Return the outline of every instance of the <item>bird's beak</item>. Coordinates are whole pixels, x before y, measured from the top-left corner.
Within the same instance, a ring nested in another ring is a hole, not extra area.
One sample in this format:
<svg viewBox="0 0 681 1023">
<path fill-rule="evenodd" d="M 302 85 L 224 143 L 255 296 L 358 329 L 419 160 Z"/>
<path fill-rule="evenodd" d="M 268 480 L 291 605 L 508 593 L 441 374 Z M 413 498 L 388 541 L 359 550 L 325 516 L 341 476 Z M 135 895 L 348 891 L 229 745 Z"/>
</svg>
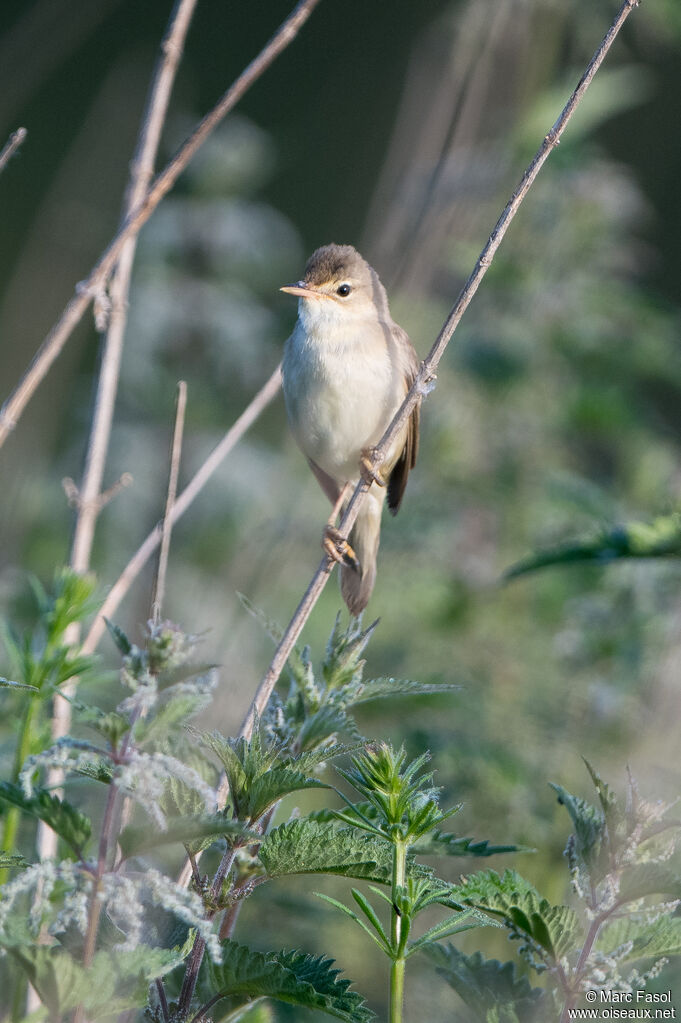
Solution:
<svg viewBox="0 0 681 1023">
<path fill-rule="evenodd" d="M 304 298 L 316 298 L 329 297 L 322 293 L 311 288 L 305 286 L 303 281 L 300 281 L 295 284 L 281 287 L 279 290 L 285 293 Z"/>
</svg>

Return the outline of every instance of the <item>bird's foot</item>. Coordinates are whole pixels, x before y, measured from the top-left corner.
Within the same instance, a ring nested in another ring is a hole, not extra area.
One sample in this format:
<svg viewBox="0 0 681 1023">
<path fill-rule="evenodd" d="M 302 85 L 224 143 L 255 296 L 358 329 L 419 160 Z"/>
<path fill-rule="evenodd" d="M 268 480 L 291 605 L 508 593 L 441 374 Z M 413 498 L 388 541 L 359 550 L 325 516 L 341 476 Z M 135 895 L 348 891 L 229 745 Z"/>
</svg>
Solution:
<svg viewBox="0 0 681 1023">
<path fill-rule="evenodd" d="M 380 487 L 386 487 L 386 482 L 380 472 L 379 468 L 375 466 L 377 450 L 377 447 L 367 447 L 362 450 L 359 463 L 360 475 L 363 480 L 371 486 L 374 482 Z"/>
<path fill-rule="evenodd" d="M 350 545 L 347 540 L 342 537 L 339 530 L 332 523 L 327 523 L 324 529 L 322 540 L 322 546 L 327 555 L 333 560 L 344 566 L 351 567 L 357 571 L 360 571 L 360 563 L 353 549 Z"/>
</svg>

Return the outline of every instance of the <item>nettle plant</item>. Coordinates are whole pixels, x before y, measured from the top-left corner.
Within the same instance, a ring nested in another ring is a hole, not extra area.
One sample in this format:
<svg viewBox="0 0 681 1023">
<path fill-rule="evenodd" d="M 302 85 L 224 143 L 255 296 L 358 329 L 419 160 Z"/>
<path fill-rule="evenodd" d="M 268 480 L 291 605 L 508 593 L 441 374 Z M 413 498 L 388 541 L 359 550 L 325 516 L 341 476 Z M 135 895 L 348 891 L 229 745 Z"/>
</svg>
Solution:
<svg viewBox="0 0 681 1023">
<path fill-rule="evenodd" d="M 50 744 L 37 724 L 45 698 L 74 676 L 93 672 L 93 664 L 71 654 L 63 632 L 91 609 L 92 587 L 64 572 L 50 597 L 40 591 L 40 623 L 30 634 L 6 634 L 17 682 L 4 682 L 25 704 L 19 732 L 24 757 L 0 791 L 6 809 L 3 866 L 8 874 L 0 896 L 0 945 L 4 954 L 5 1017 L 32 1023 L 116 1019 L 173 1023 L 272 1019 L 272 1002 L 280 1001 L 357 1023 L 375 1018 L 365 1001 L 323 956 L 287 949 L 257 951 L 233 939 L 240 908 L 269 882 L 295 875 L 338 875 L 366 883 L 370 895 L 352 887 L 353 908 L 324 894 L 322 898 L 355 921 L 387 958 L 391 1023 L 402 1021 L 405 966 L 414 953 L 428 958 L 465 1002 L 465 1019 L 490 1023 L 565 1018 L 582 990 L 590 988 L 644 989 L 665 956 L 681 951 L 681 923 L 672 915 L 677 903 L 650 900 L 679 895 L 679 881 L 668 864 L 680 823 L 667 819 L 667 808 L 640 801 L 632 783 L 625 808 L 592 771 L 601 804 L 597 809 L 557 788 L 575 828 L 567 850 L 572 881 L 582 909 L 552 905 L 514 871 L 477 873 L 452 884 L 420 860 L 435 855 L 477 857 L 515 850 L 449 834 L 441 828 L 459 808 L 442 809 L 426 753 L 409 762 L 405 752 L 361 737 L 352 712 L 361 703 L 397 693 L 430 693 L 452 687 L 386 679 L 364 680 L 362 654 L 374 628 L 334 626 L 320 671 L 315 673 L 308 649 L 290 660 L 288 690 L 275 696 L 250 737 L 228 737 L 187 725 L 211 702 L 216 671 L 195 661 L 196 640 L 168 622 L 150 621 L 142 647 L 134 644 L 114 625 L 109 629 L 122 658 L 120 698 L 115 709 L 103 709 L 71 696 L 76 734 Z M 514 965 L 464 953 L 442 940 L 481 925 L 506 927 L 529 966 L 544 974 L 544 988 L 535 988 Z M 282 798 L 309 788 L 330 794 L 335 807 L 276 820 Z M 33 864 L 27 854 L 36 818 L 60 837 L 57 859 Z M 168 867 L 173 847 L 184 847 L 188 868 L 178 880 Z M 440 921 L 420 929 L 416 917 L 434 907 L 444 910 Z M 335 771 L 346 793 L 330 782 L 328 763 L 339 758 L 345 763 Z M 41 1004 L 26 1014 L 27 981 Z M 642 974 L 629 966 L 640 961 L 653 964 Z M 200 873 L 204 861 L 212 865 L 211 877 Z"/>
</svg>

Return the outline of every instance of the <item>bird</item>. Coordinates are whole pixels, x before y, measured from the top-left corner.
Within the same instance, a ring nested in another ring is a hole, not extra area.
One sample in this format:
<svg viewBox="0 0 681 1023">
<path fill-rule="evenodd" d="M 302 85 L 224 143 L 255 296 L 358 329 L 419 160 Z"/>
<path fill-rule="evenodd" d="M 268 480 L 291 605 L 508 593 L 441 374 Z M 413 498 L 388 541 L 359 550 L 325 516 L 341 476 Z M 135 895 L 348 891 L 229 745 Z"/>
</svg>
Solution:
<svg viewBox="0 0 681 1023">
<path fill-rule="evenodd" d="M 340 564 L 340 591 L 351 615 L 358 617 L 365 608 L 374 588 L 382 509 L 386 499 L 391 514 L 396 514 L 401 504 L 410 470 L 415 466 L 419 441 L 419 404 L 415 406 L 377 470 L 372 468 L 375 448 L 414 381 L 421 364 L 406 331 L 394 322 L 390 314 L 386 291 L 376 272 L 352 245 L 327 244 L 315 250 L 307 262 L 302 279 L 279 290 L 298 298 L 298 319 L 285 345 L 282 367 L 283 390 L 289 424 L 294 437 L 333 508 L 321 542 L 328 555 Z M 347 542 L 342 539 L 334 524 L 338 514 L 343 512 L 360 477 L 371 483 Z"/>
</svg>

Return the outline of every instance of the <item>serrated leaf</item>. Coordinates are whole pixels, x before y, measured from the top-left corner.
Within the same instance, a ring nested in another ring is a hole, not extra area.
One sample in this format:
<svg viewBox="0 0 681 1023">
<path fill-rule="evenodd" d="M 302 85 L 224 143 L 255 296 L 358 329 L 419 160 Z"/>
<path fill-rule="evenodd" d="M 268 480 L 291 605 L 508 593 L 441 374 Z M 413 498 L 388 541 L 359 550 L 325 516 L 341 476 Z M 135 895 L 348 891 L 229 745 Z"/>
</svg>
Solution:
<svg viewBox="0 0 681 1023">
<path fill-rule="evenodd" d="M 475 841 L 471 838 L 458 837 L 452 834 L 436 830 L 430 834 L 422 837 L 410 849 L 417 855 L 441 855 L 467 857 L 486 857 L 498 854 L 513 852 L 527 852 L 532 850 L 521 846 L 511 845 L 491 845 L 488 840 L 481 840 Z"/>
<path fill-rule="evenodd" d="M 130 730 L 130 723 L 127 717 L 114 711 L 105 712 L 100 707 L 74 702 L 77 709 L 79 721 L 92 728 L 107 739 L 114 748 L 118 746 L 120 739 Z"/>
<path fill-rule="evenodd" d="M 76 774 L 107 784 L 111 783 L 113 776 L 113 769 L 110 761 L 103 757 L 98 759 L 92 758 L 88 761 L 80 764 L 75 763 L 71 765 L 71 770 Z"/>
<path fill-rule="evenodd" d="M 558 802 L 565 807 L 573 823 L 576 845 L 576 853 L 591 872 L 598 862 L 605 831 L 606 823 L 604 815 L 583 799 L 572 795 L 559 785 L 549 783 L 558 796 Z M 600 875 L 593 880 L 600 881 Z"/>
<path fill-rule="evenodd" d="M 309 818 L 287 822 L 272 830 L 263 841 L 259 850 L 259 858 L 269 877 L 277 877 L 295 874 L 333 874 L 385 884 L 390 883 L 392 875 L 393 848 L 390 842 L 370 835 L 358 834 L 355 830 L 336 823 L 321 823 Z M 407 866 L 407 876 L 431 878 L 433 873 L 426 867 L 416 863 L 410 856 Z"/>
<path fill-rule="evenodd" d="M 410 945 L 408 954 L 421 950 L 423 946 L 477 927 L 493 924 L 492 920 L 486 917 L 476 909 L 461 911 L 448 917 L 437 923 L 430 928 Z"/>
<path fill-rule="evenodd" d="M 304 769 L 310 770 L 334 752 L 330 749 L 302 754 L 298 758 L 284 757 L 282 744 L 266 743 L 258 727 L 249 742 L 243 738 L 229 739 L 217 733 L 199 733 L 204 744 L 218 757 L 225 769 L 235 815 L 241 820 L 254 822 L 285 795 L 306 789 L 331 787 L 315 778 L 310 778 L 304 773 Z"/>
<path fill-rule="evenodd" d="M 152 851 L 163 845 L 181 843 L 195 851 L 198 846 L 205 847 L 205 840 L 230 836 L 231 840 L 259 839 L 259 834 L 248 830 L 238 823 L 219 815 L 199 815 L 169 821 L 166 831 L 151 831 L 148 826 L 128 826 L 120 833 L 119 844 L 125 859 Z"/>
<path fill-rule="evenodd" d="M 555 960 L 571 950 L 579 925 L 576 915 L 570 907 L 552 905 L 537 892 L 532 885 L 514 871 L 508 870 L 501 876 L 492 870 L 472 875 L 461 884 L 451 887 L 450 897 L 453 901 L 465 905 L 472 905 L 503 918 L 511 929 L 530 938 Z"/>
<path fill-rule="evenodd" d="M 320 789 L 327 789 L 332 787 L 318 779 L 308 777 L 303 773 L 287 768 L 274 768 L 253 782 L 248 793 L 248 819 L 255 821 L 284 796 L 294 792 L 315 788 Z"/>
<path fill-rule="evenodd" d="M 29 690 L 39 692 L 39 687 L 25 683 L 13 681 L 0 677 L 0 687 Z"/>
<path fill-rule="evenodd" d="M 617 963 L 636 961 L 645 958 L 660 958 L 681 954 L 681 918 L 671 916 L 666 913 L 655 921 L 640 921 L 625 917 L 604 928 L 598 938 L 596 949 L 608 955 L 617 950 Z"/>
<path fill-rule="evenodd" d="M 21 854 L 11 854 L 0 850 L 0 869 L 21 868 L 25 868 L 31 866 L 30 862 L 25 859 Z"/>
<path fill-rule="evenodd" d="M 543 1023 L 546 995 L 542 990 L 533 988 L 526 977 L 518 976 L 515 966 L 512 962 L 501 963 L 496 960 L 486 960 L 479 951 L 468 957 L 451 945 L 430 944 L 422 950 L 434 964 L 437 971 L 457 993 L 471 1011 L 475 1013 L 475 1022 L 486 1023 L 490 1009 L 512 1010 L 517 1018 L 525 1023 Z M 513 1019 L 509 1014 L 497 1017 L 503 1021 Z"/>
<path fill-rule="evenodd" d="M 681 897 L 681 878 L 662 863 L 651 863 L 634 864 L 624 868 L 621 875 L 619 891 L 619 903 L 633 901 L 649 895 L 661 895 L 670 896 L 677 899 Z"/>
<path fill-rule="evenodd" d="M 80 1005 L 84 1007 L 89 1019 L 100 1020 L 111 1018 L 127 1010 L 147 1005 L 149 983 L 175 967 L 182 961 L 177 950 L 147 948 L 141 945 L 133 950 L 110 949 L 97 952 L 90 967 L 84 969 L 65 949 L 35 945 L 8 948 L 8 953 L 27 976 L 53 1019 L 60 1019 Z"/>
<path fill-rule="evenodd" d="M 26 797 L 22 789 L 18 786 L 8 782 L 0 782 L 0 799 L 40 819 L 54 831 L 81 857 L 90 838 L 91 832 L 91 824 L 89 818 L 74 806 L 43 789 L 36 789 L 30 798 Z"/>
<path fill-rule="evenodd" d="M 617 839 L 623 837 L 623 833 L 626 829 L 626 815 L 616 795 L 608 784 L 604 782 L 598 773 L 586 758 L 582 758 L 597 792 L 608 831 L 608 835 L 611 849 L 616 845 Z"/>
<path fill-rule="evenodd" d="M 337 733 L 344 733 L 359 737 L 356 726 L 343 707 L 327 704 L 314 713 L 306 713 L 298 732 L 297 743 L 302 750 L 310 750 Z"/>
<path fill-rule="evenodd" d="M 266 997 L 301 1007 L 319 1010 L 348 1023 L 369 1023 L 374 1017 L 359 994 L 349 990 L 350 981 L 339 978 L 339 971 L 332 968 L 333 961 L 292 951 L 260 953 L 231 941 L 221 943 L 223 960 L 220 966 L 204 959 L 202 993 L 212 992 L 211 997 L 229 998 L 234 1009 L 252 999 Z"/>
<path fill-rule="evenodd" d="M 655 558 L 681 555 L 681 513 L 674 514 L 655 519 L 652 523 L 633 522 L 603 531 L 594 538 L 562 545 L 531 555 L 515 564 L 504 573 L 504 579 L 510 580 L 549 566 L 587 561 L 605 563 L 624 558 Z"/>
<path fill-rule="evenodd" d="M 435 683 L 425 683 L 414 680 L 404 679 L 397 679 L 390 677 L 381 677 L 360 683 L 355 694 L 349 694 L 348 705 L 355 705 L 378 699 L 391 698 L 398 696 L 415 696 L 434 695 L 462 690 L 461 685 L 447 682 Z"/>
<path fill-rule="evenodd" d="M 105 617 L 104 620 L 107 628 L 118 650 L 124 656 L 129 656 L 133 649 L 133 645 L 121 628 Z"/>
</svg>

